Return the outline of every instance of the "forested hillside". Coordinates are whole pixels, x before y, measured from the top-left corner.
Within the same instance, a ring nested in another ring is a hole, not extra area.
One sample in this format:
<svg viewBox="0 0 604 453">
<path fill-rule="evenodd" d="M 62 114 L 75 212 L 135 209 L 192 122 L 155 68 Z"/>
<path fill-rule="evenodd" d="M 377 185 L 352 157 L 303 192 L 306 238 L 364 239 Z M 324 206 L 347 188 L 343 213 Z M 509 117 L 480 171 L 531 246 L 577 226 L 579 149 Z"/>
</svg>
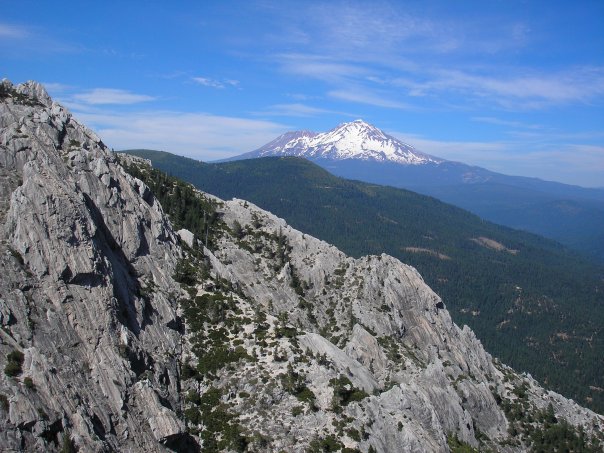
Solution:
<svg viewBox="0 0 604 453">
<path fill-rule="evenodd" d="M 604 412 L 604 379 L 601 372 L 604 367 L 604 270 L 550 240 L 492 224 L 462 210 L 413 192 L 340 179 L 304 160 L 293 158 L 268 158 L 209 165 L 165 153 L 138 151 L 133 153 L 152 160 L 156 167 L 194 184 L 199 188 L 223 198 L 237 197 L 246 199 L 284 218 L 295 227 L 334 244 L 346 252 L 355 256 L 385 252 L 417 267 L 428 284 L 443 297 L 456 322 L 468 324 L 476 333 L 488 350 L 517 369 L 527 371 L 549 386 L 600 412 Z"/>
</svg>

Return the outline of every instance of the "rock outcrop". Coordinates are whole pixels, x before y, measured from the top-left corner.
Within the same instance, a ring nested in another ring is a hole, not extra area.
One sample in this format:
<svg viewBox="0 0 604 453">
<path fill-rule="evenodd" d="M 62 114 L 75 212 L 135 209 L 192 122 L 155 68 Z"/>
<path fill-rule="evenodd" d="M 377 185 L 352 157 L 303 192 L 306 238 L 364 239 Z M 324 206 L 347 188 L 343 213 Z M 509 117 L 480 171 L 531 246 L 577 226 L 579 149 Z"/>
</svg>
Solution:
<svg viewBox="0 0 604 453">
<path fill-rule="evenodd" d="M 416 270 L 387 255 L 351 259 L 330 245 L 293 229 L 282 220 L 246 201 L 236 199 L 224 203 L 221 209 L 228 226 L 237 221 L 246 233 L 243 238 L 224 237 L 220 246 L 210 257 L 216 277 L 233 282 L 239 296 L 251 301 L 278 319 L 285 320 L 303 333 L 296 338 L 305 354 L 315 358 L 296 372 L 306 374 L 305 381 L 316 396 L 317 411 L 287 419 L 298 403 L 294 397 L 273 405 L 271 418 L 300 430 L 305 426 L 310 439 L 341 438 L 346 429 L 365 433 L 361 441 L 343 444 L 365 451 L 372 447 L 379 451 L 447 451 L 450 434 L 474 448 L 481 443 L 495 450 L 522 451 L 528 445 L 511 442 L 509 433 L 518 420 L 510 420 L 502 402 L 524 407 L 527 413 L 543 410 L 552 402 L 556 413 L 591 432 L 601 430 L 603 418 L 558 395 L 548 397 L 531 377 L 520 376 L 504 365 L 496 364 L 467 326 L 462 329 L 453 323 L 442 301 L 424 282 Z M 368 393 L 359 403 L 346 405 L 341 413 L 333 407 L 338 378 L 344 376 L 353 387 Z M 277 251 L 279 242 L 287 252 L 285 264 L 280 265 Z M 267 367 L 267 375 L 279 376 L 284 366 Z M 272 426 L 270 432 L 279 432 L 278 427 Z M 300 360 L 291 352 L 293 362 Z M 349 428 L 332 429 L 343 424 Z M 518 396 L 518 388 L 526 389 Z M 582 416 L 573 418 L 568 412 Z"/>
<path fill-rule="evenodd" d="M 0 446 L 42 452 L 59 443 L 61 431 L 70 433 L 77 445 L 86 445 L 86 451 L 139 450 L 156 451 L 166 438 L 185 433 L 184 425 L 176 413 L 182 402 L 179 392 L 179 356 L 181 333 L 168 327 L 177 317 L 177 295 L 180 287 L 170 278 L 181 250 L 161 207 L 143 183 L 126 173 L 96 135 L 76 121 L 68 111 L 50 99 L 40 84 L 29 82 L 15 87 L 3 80 L 0 110 L 1 233 L 0 248 L 0 309 L 2 313 L 2 358 L 12 351 L 23 352 L 22 370 L 15 379 L 1 373 L 0 386 L 7 402 L 0 432 Z"/>
<path fill-rule="evenodd" d="M 424 282 L 416 270 L 387 255 L 352 259 L 328 244 L 293 229 L 282 220 L 243 200 L 222 201 L 206 194 L 196 193 L 214 208 L 212 230 L 206 223 L 205 238 L 195 237 L 194 228 L 180 223 L 177 234 L 149 187 L 153 174 L 148 162 L 111 153 L 98 138 L 49 97 L 40 85 L 32 81 L 16 87 L 5 79 L 0 87 L 0 324 L 0 448 L 9 451 L 55 451 L 72 442 L 83 451 L 351 451 L 399 452 L 449 451 L 452 442 L 499 451 L 523 451 L 531 447 L 534 432 L 546 433 L 547 423 L 557 423 L 596 442 L 604 428 L 604 418 L 550 391 L 492 359 L 469 328 L 454 325 L 442 300 Z"/>
</svg>

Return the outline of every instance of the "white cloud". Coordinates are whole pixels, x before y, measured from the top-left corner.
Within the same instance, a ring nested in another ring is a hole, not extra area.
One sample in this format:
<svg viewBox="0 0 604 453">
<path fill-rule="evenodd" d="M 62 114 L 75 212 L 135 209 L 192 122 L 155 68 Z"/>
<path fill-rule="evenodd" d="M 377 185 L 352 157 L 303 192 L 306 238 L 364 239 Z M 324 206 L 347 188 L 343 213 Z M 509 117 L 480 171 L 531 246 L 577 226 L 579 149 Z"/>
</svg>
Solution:
<svg viewBox="0 0 604 453">
<path fill-rule="evenodd" d="M 145 148 L 162 150 L 202 160 L 216 160 L 253 150 L 267 143 L 292 127 L 269 121 L 212 115 L 205 113 L 190 113 L 170 111 L 150 111 L 131 113 L 120 113 L 105 111 L 95 112 L 78 112 L 77 117 L 95 130 L 107 145 L 116 149 Z"/>
<path fill-rule="evenodd" d="M 151 96 L 133 93 L 129 91 L 120 89 L 100 88 L 96 88 L 85 92 L 74 94 L 73 100 L 93 105 L 112 104 L 126 105 L 133 104 L 155 100 L 156 98 Z"/>
<path fill-rule="evenodd" d="M 203 77 L 193 77 L 192 80 L 201 85 L 210 87 L 215 88 L 224 88 L 224 84 L 215 80 Z"/>
<path fill-rule="evenodd" d="M 238 80 L 228 79 L 222 81 L 205 77 L 193 77 L 192 80 L 197 83 L 201 85 L 213 88 L 217 88 L 222 89 L 228 86 L 234 87 L 238 87 L 240 83 Z"/>
</svg>

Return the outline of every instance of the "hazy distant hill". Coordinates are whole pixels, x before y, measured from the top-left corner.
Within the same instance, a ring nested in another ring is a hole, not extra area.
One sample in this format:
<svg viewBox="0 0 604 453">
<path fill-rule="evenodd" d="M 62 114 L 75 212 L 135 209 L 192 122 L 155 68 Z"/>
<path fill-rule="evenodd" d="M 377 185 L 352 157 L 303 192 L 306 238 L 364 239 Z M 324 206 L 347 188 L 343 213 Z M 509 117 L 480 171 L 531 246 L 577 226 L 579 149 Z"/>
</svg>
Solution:
<svg viewBox="0 0 604 453">
<path fill-rule="evenodd" d="M 532 178 L 505 175 L 462 163 L 449 161 L 425 154 L 361 120 L 342 124 L 327 132 L 319 134 L 307 131 L 289 132 L 254 151 L 233 157 L 228 161 L 271 156 L 295 156 L 309 159 L 336 175 L 351 179 L 403 188 L 426 194 L 468 210 L 488 220 L 518 229 L 529 231 L 548 237 L 595 257 L 604 262 L 604 189 L 591 189 Z"/>
<path fill-rule="evenodd" d="M 554 388 L 600 411 L 604 410 L 604 395 L 597 389 L 604 388 L 604 330 L 604 269 L 592 263 L 551 240 L 489 223 L 461 209 L 409 191 L 337 178 L 306 160 L 295 158 L 271 158 L 244 160 L 219 164 L 208 164 L 162 152 L 143 150 L 128 151 L 152 160 L 154 166 L 223 198 L 237 197 L 247 199 L 284 218 L 294 227 L 332 243 L 351 255 L 386 252 L 417 268 L 430 286 L 441 295 L 457 322 L 466 323 L 475 330 L 487 349 L 519 369 L 528 371 Z"/>
</svg>

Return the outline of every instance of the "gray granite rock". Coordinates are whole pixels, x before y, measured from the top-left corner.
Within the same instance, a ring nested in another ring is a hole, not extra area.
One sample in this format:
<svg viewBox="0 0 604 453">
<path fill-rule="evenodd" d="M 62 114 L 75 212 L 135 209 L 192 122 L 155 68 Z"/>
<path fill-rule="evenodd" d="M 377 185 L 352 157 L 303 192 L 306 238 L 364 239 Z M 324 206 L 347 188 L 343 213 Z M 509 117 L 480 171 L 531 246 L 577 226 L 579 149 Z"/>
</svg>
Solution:
<svg viewBox="0 0 604 453">
<path fill-rule="evenodd" d="M 30 82 L 15 87 L 5 85 L 29 99 L 25 104 L 9 97 L 0 104 L 0 166 L 6 178 L 0 178 L 2 218 L 0 245 L 0 309 L 3 327 L 2 361 L 12 349 L 23 349 L 25 356 L 22 374 L 16 377 L 0 376 L 0 387 L 10 402 L 9 417 L 1 422 L 0 445 L 9 450 L 15 440 L 27 450 L 47 451 L 61 437 L 57 432 L 42 436 L 56 420 L 53 430 L 68 431 L 83 451 L 135 450 L 164 451 L 158 439 L 184 429 L 174 411 L 180 400 L 178 381 L 180 333 L 166 326 L 177 317 L 177 295 L 180 289 L 170 277 L 180 253 L 175 236 L 160 206 L 150 193 L 143 199 L 141 184 L 125 172 L 95 134 L 77 122 L 67 110 L 52 102 L 40 84 Z M 135 394 L 136 382 L 144 372 L 150 376 L 149 391 L 161 396 L 161 404 L 152 404 Z M 32 379 L 32 390 L 23 384 L 26 378 Z M 160 382 L 163 375 L 171 379 Z M 151 285 L 154 291 L 143 291 Z"/>
</svg>

